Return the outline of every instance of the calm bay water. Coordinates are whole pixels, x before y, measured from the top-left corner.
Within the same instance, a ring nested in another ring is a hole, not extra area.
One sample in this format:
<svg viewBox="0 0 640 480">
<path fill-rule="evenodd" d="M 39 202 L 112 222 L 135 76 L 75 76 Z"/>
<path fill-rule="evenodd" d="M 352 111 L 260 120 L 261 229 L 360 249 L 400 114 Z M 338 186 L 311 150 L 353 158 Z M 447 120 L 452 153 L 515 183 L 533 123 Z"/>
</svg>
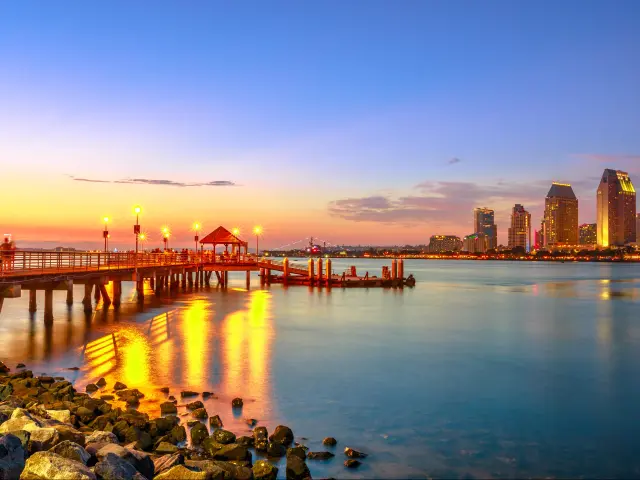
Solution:
<svg viewBox="0 0 640 480">
<path fill-rule="evenodd" d="M 134 301 L 132 283 L 126 286 L 120 311 L 98 309 L 87 317 L 82 310 L 80 285 L 71 310 L 64 303 L 64 292 L 57 292 L 53 326 L 44 326 L 42 308 L 32 319 L 27 311 L 27 298 L 5 300 L 0 319 L 0 359 L 10 366 L 22 361 L 36 373 L 62 374 L 81 387 L 104 376 L 111 386 L 117 379 L 146 393 L 142 409 L 157 417 L 164 396 L 157 389 L 169 385 L 176 396 L 181 389 L 214 391 L 219 398 L 204 401 L 209 414 L 221 414 L 225 427 L 241 435 L 249 432 L 241 417 L 254 417 L 270 429 L 285 423 L 313 450 L 322 450 L 322 437 L 333 436 L 339 440 L 336 458 L 327 462 L 307 461 L 314 479 L 329 476 L 340 478 L 602 477 L 640 477 L 640 414 L 640 267 L 628 264 L 573 264 L 442 261 L 406 261 L 405 272 L 414 274 L 418 282 L 414 290 L 285 288 L 275 285 L 261 290 L 255 275 L 251 291 L 244 290 L 244 275 L 230 276 L 234 288 L 187 293 L 159 299 L 149 294 L 142 309 Z M 358 471 L 344 470 L 341 451 L 345 445 L 371 453 Z M 338 272 L 352 264 L 378 275 L 383 261 L 333 261 Z M 246 399 L 242 416 L 234 416 L 229 404 L 235 395 Z M 78 365 L 79 371 L 64 370 Z"/>
</svg>

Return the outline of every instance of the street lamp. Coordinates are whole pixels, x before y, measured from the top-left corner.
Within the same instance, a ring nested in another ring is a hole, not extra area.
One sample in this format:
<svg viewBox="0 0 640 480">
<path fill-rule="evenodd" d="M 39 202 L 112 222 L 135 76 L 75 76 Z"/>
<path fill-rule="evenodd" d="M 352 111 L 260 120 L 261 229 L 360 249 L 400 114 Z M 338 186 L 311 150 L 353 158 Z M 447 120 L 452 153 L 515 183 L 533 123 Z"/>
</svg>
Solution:
<svg viewBox="0 0 640 480">
<path fill-rule="evenodd" d="M 201 227 L 201 226 L 197 221 L 195 224 L 194 222 L 193 228 L 195 232 L 194 241 L 195 239 L 195 252 L 197 255 L 198 251 L 199 231 Z"/>
<path fill-rule="evenodd" d="M 146 239 L 146 237 L 145 233 L 140 233 L 138 236 L 138 238 L 140 241 L 142 245 L 142 249 L 144 253 L 144 243 Z"/>
<path fill-rule="evenodd" d="M 253 231 L 256 236 L 256 258 L 258 258 L 259 254 L 259 237 L 262 232 L 262 228 L 260 226 L 256 226 Z"/>
<path fill-rule="evenodd" d="M 237 228 L 233 228 L 232 232 L 234 236 L 238 237 L 240 233 L 240 229 L 236 227 Z"/>
<path fill-rule="evenodd" d="M 103 219 L 104 221 L 104 229 L 103 234 L 104 242 L 104 246 L 105 254 L 108 250 L 108 241 L 109 235 L 107 225 L 109 221 L 109 218 L 105 216 Z"/>
<path fill-rule="evenodd" d="M 170 235 L 170 231 L 168 227 L 163 227 L 162 231 L 164 244 L 164 250 L 167 251 L 168 247 L 168 240 Z"/>
<path fill-rule="evenodd" d="M 138 251 L 138 243 L 140 234 L 139 215 L 141 212 L 141 207 L 139 206 L 135 206 L 134 208 L 134 212 L 136 215 L 136 223 L 134 226 L 134 233 L 136 240 L 136 245 L 135 252 L 137 255 Z"/>
</svg>

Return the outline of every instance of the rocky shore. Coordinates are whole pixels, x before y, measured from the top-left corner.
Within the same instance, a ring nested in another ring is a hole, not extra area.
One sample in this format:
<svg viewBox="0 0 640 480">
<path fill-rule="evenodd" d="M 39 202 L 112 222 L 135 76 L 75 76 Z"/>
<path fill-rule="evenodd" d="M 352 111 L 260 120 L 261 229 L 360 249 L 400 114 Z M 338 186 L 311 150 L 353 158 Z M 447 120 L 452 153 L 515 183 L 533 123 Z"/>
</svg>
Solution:
<svg viewBox="0 0 640 480">
<path fill-rule="evenodd" d="M 286 480 L 300 480 L 313 478 L 306 461 L 327 461 L 334 457 L 337 441 L 329 436 L 322 441 L 328 450 L 312 452 L 305 445 L 295 442 L 293 431 L 287 426 L 278 426 L 271 434 L 255 419 L 246 419 L 247 426 L 253 428 L 251 436 L 239 436 L 223 428 L 223 419 L 218 415 L 209 415 L 199 397 L 205 399 L 213 396 L 212 392 L 179 392 L 180 397 L 188 413 L 185 425 L 178 415 L 178 401 L 167 388 L 160 389 L 167 397 L 167 401 L 161 404 L 157 419 L 136 410 L 145 397 L 142 393 L 119 382 L 111 386 L 103 379 L 87 386 L 85 393 L 77 392 L 71 383 L 62 377 L 35 376 L 20 363 L 15 373 L 0 361 L 0 480 L 19 479 L 28 480 L 275 480 L 279 470 L 273 462 L 286 456 Z M 347 447 L 344 451 L 344 468 L 357 468 L 367 455 Z M 235 398 L 232 402 L 233 409 L 243 409 L 243 399 Z"/>
</svg>

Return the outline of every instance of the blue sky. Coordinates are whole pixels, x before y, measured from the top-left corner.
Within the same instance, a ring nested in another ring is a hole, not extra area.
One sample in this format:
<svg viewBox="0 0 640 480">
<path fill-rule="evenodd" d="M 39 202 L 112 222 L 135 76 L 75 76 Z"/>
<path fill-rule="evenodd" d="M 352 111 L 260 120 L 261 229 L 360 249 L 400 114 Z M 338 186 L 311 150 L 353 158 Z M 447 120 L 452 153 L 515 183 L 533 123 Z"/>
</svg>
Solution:
<svg viewBox="0 0 640 480">
<path fill-rule="evenodd" d="M 470 233 L 472 207 L 480 204 L 497 209 L 500 238 L 505 239 L 509 206 L 523 202 L 537 218 L 550 180 L 574 181 L 581 204 L 581 221 L 593 221 L 597 179 L 606 166 L 640 174 L 640 1 L 548 1 L 355 1 L 343 2 L 141 2 L 25 1 L 0 3 L 0 157 L 18 179 L 27 166 L 54 195 L 77 187 L 69 176 L 107 180 L 126 178 L 165 179 L 187 182 L 226 180 L 238 184 L 236 218 L 202 210 L 201 217 L 251 224 L 254 215 L 273 225 L 273 243 L 318 232 L 339 242 L 423 242 L 433 233 Z M 438 202 L 437 211 L 424 197 L 456 195 L 458 191 L 477 193 L 446 211 L 448 202 Z M 133 202 L 138 193 L 116 184 L 104 184 L 99 193 Z M 173 187 L 144 185 L 146 195 L 163 197 Z M 84 208 L 86 219 L 100 216 L 106 206 L 97 201 L 94 211 Z M 407 209 L 405 198 L 422 198 L 423 207 Z M 218 202 L 228 194 L 213 186 L 209 195 Z M 187 188 L 182 197 L 193 200 L 204 195 Z M 6 217 L 4 223 L 19 230 L 20 219 Z M 425 191 L 424 183 L 447 182 Z M 336 203 L 349 206 L 350 215 L 335 207 Z M 393 224 L 404 227 L 391 236 Z"/>
</svg>

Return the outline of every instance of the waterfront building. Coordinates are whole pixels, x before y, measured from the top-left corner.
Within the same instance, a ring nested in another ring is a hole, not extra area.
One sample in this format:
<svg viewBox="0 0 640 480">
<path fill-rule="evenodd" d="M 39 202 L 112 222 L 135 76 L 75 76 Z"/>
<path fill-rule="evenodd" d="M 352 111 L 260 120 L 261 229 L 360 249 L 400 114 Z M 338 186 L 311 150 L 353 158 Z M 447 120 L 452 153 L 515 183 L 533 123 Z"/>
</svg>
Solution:
<svg viewBox="0 0 640 480">
<path fill-rule="evenodd" d="M 590 224 L 583 224 L 579 226 L 579 241 L 580 245 L 595 245 L 597 241 L 597 224 L 594 223 Z"/>
<path fill-rule="evenodd" d="M 517 204 L 512 208 L 511 221 L 511 225 L 508 230 L 508 246 L 511 250 L 516 247 L 522 247 L 528 252 L 531 247 L 531 217 L 530 213 L 526 211 L 522 205 Z"/>
<path fill-rule="evenodd" d="M 488 237 L 489 249 L 495 249 L 497 246 L 497 227 L 494 221 L 494 210 L 483 207 L 474 209 L 474 233 L 479 234 L 483 234 Z"/>
<path fill-rule="evenodd" d="M 636 193 L 632 183 L 627 173 L 619 170 L 605 169 L 597 191 L 597 243 L 599 247 L 620 246 L 636 241 Z"/>
<path fill-rule="evenodd" d="M 428 247 L 428 252 L 433 253 L 452 252 L 459 251 L 462 247 L 462 241 L 459 236 L 451 235 L 434 235 L 430 237 L 430 241 Z"/>
<path fill-rule="evenodd" d="M 636 243 L 640 243 L 640 213 L 637 213 L 636 216 Z"/>
<path fill-rule="evenodd" d="M 463 251 L 471 253 L 485 253 L 489 248 L 489 236 L 483 233 L 474 233 L 464 237 L 463 244 Z"/>
<path fill-rule="evenodd" d="M 579 238 L 578 231 L 578 201 L 570 184 L 566 184 L 553 182 L 545 200 L 544 225 L 543 231 L 545 247 L 552 247 L 573 246 L 578 245 Z"/>
</svg>

